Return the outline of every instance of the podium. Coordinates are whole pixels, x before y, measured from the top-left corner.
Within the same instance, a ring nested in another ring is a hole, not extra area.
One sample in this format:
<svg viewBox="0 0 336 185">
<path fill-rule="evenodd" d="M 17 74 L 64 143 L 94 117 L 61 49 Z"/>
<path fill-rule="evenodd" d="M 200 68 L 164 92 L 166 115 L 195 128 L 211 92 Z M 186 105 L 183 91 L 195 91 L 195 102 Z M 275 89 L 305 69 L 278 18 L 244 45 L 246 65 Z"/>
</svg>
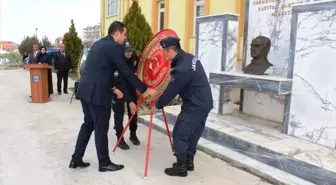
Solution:
<svg viewBox="0 0 336 185">
<path fill-rule="evenodd" d="M 23 67 L 25 68 L 29 68 L 30 72 L 30 76 L 31 94 L 31 103 L 45 103 L 49 101 L 48 84 L 48 74 L 47 70 L 53 68 L 53 66 L 46 64 L 24 64 Z"/>
</svg>

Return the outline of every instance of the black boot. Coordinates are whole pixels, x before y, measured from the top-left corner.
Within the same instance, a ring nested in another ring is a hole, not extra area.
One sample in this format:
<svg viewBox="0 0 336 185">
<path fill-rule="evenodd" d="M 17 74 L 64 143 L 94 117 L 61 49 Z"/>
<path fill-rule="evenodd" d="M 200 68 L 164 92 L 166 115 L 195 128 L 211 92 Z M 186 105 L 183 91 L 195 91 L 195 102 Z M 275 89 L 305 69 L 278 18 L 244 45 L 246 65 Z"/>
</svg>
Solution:
<svg viewBox="0 0 336 185">
<path fill-rule="evenodd" d="M 138 138 L 137 137 L 136 133 L 131 133 L 130 136 L 130 141 L 135 145 L 140 145 L 140 142 Z"/>
<path fill-rule="evenodd" d="M 72 159 L 69 165 L 69 169 L 70 168 L 74 169 L 78 167 L 81 168 L 85 168 L 91 165 L 89 164 L 91 163 L 86 163 L 81 160 L 78 160 Z"/>
<path fill-rule="evenodd" d="M 119 144 L 119 145 L 117 146 L 123 150 L 129 150 L 130 148 L 128 145 L 124 140 L 124 139 L 123 137 Z M 119 136 L 116 137 L 119 138 Z"/>
<path fill-rule="evenodd" d="M 187 156 L 187 170 L 190 171 L 194 171 L 194 156 Z M 173 167 L 177 165 L 177 163 L 173 163 Z"/>
<path fill-rule="evenodd" d="M 178 156 L 176 165 L 171 168 L 167 168 L 165 169 L 165 173 L 170 176 L 174 176 L 185 177 L 188 175 L 187 166 L 187 158 L 185 157 L 179 157 Z"/>
</svg>

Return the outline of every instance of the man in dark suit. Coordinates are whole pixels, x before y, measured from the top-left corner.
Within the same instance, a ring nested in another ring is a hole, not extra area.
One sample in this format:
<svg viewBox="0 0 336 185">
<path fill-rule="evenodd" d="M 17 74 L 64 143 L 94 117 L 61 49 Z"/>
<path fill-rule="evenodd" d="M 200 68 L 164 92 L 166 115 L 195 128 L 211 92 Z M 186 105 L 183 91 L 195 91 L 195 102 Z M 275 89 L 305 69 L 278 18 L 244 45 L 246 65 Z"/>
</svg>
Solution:
<svg viewBox="0 0 336 185">
<path fill-rule="evenodd" d="M 55 67 L 56 72 L 57 70 L 57 90 L 59 95 L 61 95 L 62 89 L 62 79 L 63 81 L 63 92 L 66 94 L 68 94 L 68 78 L 70 67 L 70 58 L 69 54 L 65 51 L 65 47 L 64 44 L 60 44 L 60 51 L 55 53 L 54 61 Z"/>
<path fill-rule="evenodd" d="M 123 169 L 124 165 L 119 165 L 112 163 L 109 157 L 108 142 L 108 136 L 109 122 L 111 115 L 112 92 L 116 94 L 119 99 L 123 97 L 122 92 L 115 88 L 113 73 L 118 70 L 125 80 L 132 84 L 134 86 L 146 97 L 150 95 L 154 95 L 156 91 L 145 86 L 136 76 L 133 71 L 129 68 L 124 60 L 122 46 L 126 38 L 127 29 L 121 22 L 115 21 L 109 27 L 107 36 L 94 43 L 89 52 L 83 72 L 78 86 L 77 95 L 80 99 L 84 115 L 84 122 L 80 129 L 74 153 L 69 166 L 70 168 L 87 167 L 91 164 L 83 162 L 83 157 L 92 132 L 94 131 L 95 137 L 95 142 L 99 163 L 99 171 L 115 171 Z"/>
<path fill-rule="evenodd" d="M 33 51 L 30 55 L 28 61 L 29 64 L 37 64 L 37 60 L 39 53 L 39 48 L 38 44 L 34 44 L 33 47 Z M 31 94 L 30 97 L 31 99 Z"/>
<path fill-rule="evenodd" d="M 29 59 L 29 63 L 32 64 L 36 64 L 37 62 L 37 57 L 39 53 L 39 48 L 38 44 L 34 44 L 33 47 L 33 53 L 30 54 Z"/>
</svg>

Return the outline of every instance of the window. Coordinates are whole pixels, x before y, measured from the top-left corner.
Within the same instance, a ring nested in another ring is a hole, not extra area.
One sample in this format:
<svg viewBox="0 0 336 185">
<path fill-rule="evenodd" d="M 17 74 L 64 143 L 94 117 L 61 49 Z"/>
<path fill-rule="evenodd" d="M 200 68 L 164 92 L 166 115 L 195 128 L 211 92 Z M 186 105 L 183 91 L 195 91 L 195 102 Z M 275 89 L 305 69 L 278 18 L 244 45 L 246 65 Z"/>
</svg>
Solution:
<svg viewBox="0 0 336 185">
<path fill-rule="evenodd" d="M 194 27 L 193 25 L 194 30 L 193 32 L 195 35 L 196 31 L 196 18 L 202 16 L 204 16 L 204 0 L 195 0 L 194 15 Z"/>
<path fill-rule="evenodd" d="M 164 0 L 160 0 L 162 1 L 159 1 L 158 8 L 158 32 L 164 29 L 164 17 L 165 7 Z"/>
<path fill-rule="evenodd" d="M 117 15 L 117 6 L 118 8 L 117 3 L 118 0 L 107 0 L 108 5 L 107 6 L 107 16 L 112 16 Z"/>
</svg>

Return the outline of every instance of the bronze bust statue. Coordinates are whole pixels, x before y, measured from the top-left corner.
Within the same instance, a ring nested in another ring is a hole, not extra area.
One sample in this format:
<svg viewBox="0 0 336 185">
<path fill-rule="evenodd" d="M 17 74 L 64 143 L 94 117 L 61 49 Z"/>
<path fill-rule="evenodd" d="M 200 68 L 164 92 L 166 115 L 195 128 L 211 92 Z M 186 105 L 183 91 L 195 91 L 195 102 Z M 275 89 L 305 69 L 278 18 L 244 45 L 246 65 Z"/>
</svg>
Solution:
<svg viewBox="0 0 336 185">
<path fill-rule="evenodd" d="M 271 44 L 271 42 L 269 38 L 263 36 L 259 36 L 252 40 L 250 51 L 250 52 L 252 59 L 250 64 L 245 67 L 244 72 L 244 73 L 251 74 L 260 75 L 264 75 L 265 71 L 270 67 L 274 65 L 272 64 L 268 61 L 267 56 L 270 50 Z"/>
</svg>

